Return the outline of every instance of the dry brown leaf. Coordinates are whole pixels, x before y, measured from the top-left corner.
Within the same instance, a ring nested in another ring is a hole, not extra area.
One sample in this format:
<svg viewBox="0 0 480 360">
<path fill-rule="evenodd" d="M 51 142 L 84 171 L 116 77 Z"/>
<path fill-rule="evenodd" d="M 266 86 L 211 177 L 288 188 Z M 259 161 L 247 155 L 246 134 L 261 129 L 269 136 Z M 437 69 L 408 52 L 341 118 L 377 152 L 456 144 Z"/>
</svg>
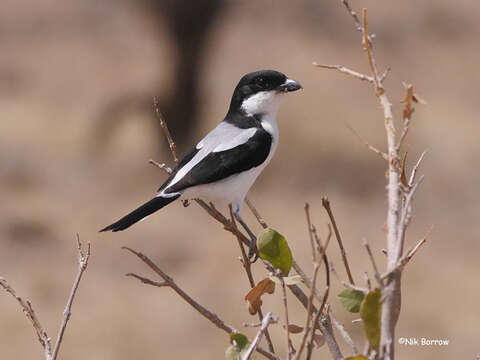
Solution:
<svg viewBox="0 0 480 360">
<path fill-rule="evenodd" d="M 289 324 L 288 328 L 290 333 L 293 334 L 297 334 L 303 332 L 304 328 L 300 326 L 293 324 Z M 284 324 L 283 328 L 286 329 L 286 327 Z"/>
<path fill-rule="evenodd" d="M 407 86 L 406 84 L 407 93 L 405 99 L 400 102 L 402 103 L 406 103 L 405 107 L 403 111 L 403 119 L 410 118 L 410 117 L 414 111 L 414 109 L 412 106 L 412 101 L 417 102 L 417 98 L 414 96 L 413 89 L 413 85 L 409 84 Z"/>
<path fill-rule="evenodd" d="M 266 278 L 261 281 L 253 288 L 246 294 L 245 299 L 247 301 L 249 313 L 252 315 L 257 314 L 258 310 L 262 304 L 261 296 L 266 293 L 271 294 L 275 291 L 275 284 L 270 278 Z"/>
</svg>

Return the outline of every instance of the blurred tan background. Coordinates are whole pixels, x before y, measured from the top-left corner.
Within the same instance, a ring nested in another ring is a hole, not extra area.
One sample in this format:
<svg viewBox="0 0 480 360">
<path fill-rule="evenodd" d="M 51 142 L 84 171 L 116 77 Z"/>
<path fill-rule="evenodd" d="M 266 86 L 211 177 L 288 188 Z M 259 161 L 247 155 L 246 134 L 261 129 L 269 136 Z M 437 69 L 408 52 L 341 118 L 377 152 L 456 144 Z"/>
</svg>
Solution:
<svg viewBox="0 0 480 360">
<path fill-rule="evenodd" d="M 149 288 L 123 276 L 128 271 L 151 274 L 134 258 L 119 249 L 125 244 L 148 254 L 189 293 L 235 328 L 257 319 L 249 316 L 243 298 L 249 284 L 240 266 L 237 242 L 195 204 L 185 209 L 177 203 L 125 232 L 100 235 L 97 231 L 151 197 L 166 175 L 146 162 L 149 158 L 171 162 L 161 131 L 151 113 L 151 97 L 159 95 L 182 151 L 224 118 L 235 83 L 245 73 L 263 68 L 275 68 L 302 82 L 305 91 L 291 95 L 279 113 L 281 139 L 275 159 L 258 180 L 249 196 L 269 223 L 286 236 L 298 261 L 310 272 L 309 246 L 303 210 L 304 201 L 310 201 L 314 222 L 324 235 L 327 219 L 321 207 L 321 196 L 330 197 L 358 283 L 363 283 L 363 271 L 373 272 L 360 239 L 367 236 L 382 267 L 384 240 L 382 229 L 386 212 L 384 164 L 354 137 L 346 123 L 379 148 L 385 148 L 383 118 L 370 86 L 335 72 L 313 68 L 312 61 L 342 64 L 366 73 L 368 69 L 356 30 L 339 1 L 212 1 L 208 23 L 197 24 L 208 15 L 197 9 L 184 18 L 163 3 L 120 0 L 63 2 L 56 0 L 25 1 L 3 0 L 0 6 L 0 271 L 20 294 L 30 299 L 51 336 L 55 336 L 76 269 L 75 232 L 92 244 L 92 259 L 77 296 L 61 353 L 62 359 L 222 359 L 229 337 L 209 323 L 168 289 Z M 472 0 L 423 2 L 411 1 L 353 1 L 351 6 L 369 8 L 370 30 L 375 33 L 376 61 L 393 69 L 386 83 L 398 119 L 404 92 L 401 81 L 413 82 L 416 92 L 429 103 L 416 108 L 408 142 L 410 166 L 424 149 L 430 149 L 421 171 L 427 176 L 414 202 L 414 220 L 408 233 L 407 247 L 411 247 L 433 225 L 431 237 L 406 270 L 403 289 L 403 306 L 396 336 L 451 340 L 448 347 L 397 346 L 399 359 L 473 359 L 480 350 L 478 343 L 478 250 L 479 173 L 478 169 L 480 93 L 479 3 Z M 9 295 L 0 291 L 0 359 L 40 359 L 42 352 L 30 324 Z M 334 277 L 330 301 L 335 313 L 363 348 L 361 329 L 334 296 L 342 288 Z M 338 249 L 332 242 L 329 256 L 341 278 L 346 279 Z M 291 321 L 303 325 L 305 314 L 291 296 Z M 281 314 L 279 294 L 265 298 L 265 308 Z M 271 330 L 279 351 L 284 351 L 284 336 L 278 324 Z M 256 232 L 261 230 L 247 210 L 244 215 Z M 255 265 L 255 278 L 265 274 L 261 265 Z M 323 348 L 316 353 L 326 359 L 327 349 Z M 345 355 L 350 354 L 339 336 Z M 244 329 L 251 337 L 256 330 Z"/>
</svg>

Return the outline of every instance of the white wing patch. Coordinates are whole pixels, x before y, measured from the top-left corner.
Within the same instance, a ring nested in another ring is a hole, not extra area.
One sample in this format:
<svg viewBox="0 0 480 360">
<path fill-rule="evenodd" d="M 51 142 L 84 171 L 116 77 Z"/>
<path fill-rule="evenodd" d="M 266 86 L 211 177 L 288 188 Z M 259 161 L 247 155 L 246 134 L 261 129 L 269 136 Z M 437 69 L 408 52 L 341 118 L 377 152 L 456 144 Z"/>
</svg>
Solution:
<svg viewBox="0 0 480 360">
<path fill-rule="evenodd" d="M 238 134 L 238 135 L 231 139 L 224 139 L 225 141 L 216 146 L 213 150 L 213 152 L 219 152 L 231 149 L 236 147 L 245 143 L 257 132 L 257 128 L 249 128 L 247 129 L 242 129 L 243 131 Z"/>
<path fill-rule="evenodd" d="M 175 184 L 186 175 L 189 171 L 206 157 L 210 153 L 224 151 L 233 148 L 246 142 L 249 138 L 253 136 L 257 129 L 242 129 L 226 122 L 222 122 L 202 139 L 196 146 L 199 151 L 192 159 L 179 170 L 165 189 Z"/>
</svg>

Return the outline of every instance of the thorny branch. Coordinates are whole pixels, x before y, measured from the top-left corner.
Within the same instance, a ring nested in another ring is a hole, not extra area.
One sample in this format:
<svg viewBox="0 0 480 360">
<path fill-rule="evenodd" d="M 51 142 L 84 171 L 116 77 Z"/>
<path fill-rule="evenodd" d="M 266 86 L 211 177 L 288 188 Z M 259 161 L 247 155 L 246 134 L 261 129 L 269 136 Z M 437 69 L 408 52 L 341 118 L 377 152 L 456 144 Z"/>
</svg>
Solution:
<svg viewBox="0 0 480 360">
<path fill-rule="evenodd" d="M 408 133 L 410 121 L 414 110 L 412 104 L 419 101 L 418 97 L 414 94 L 412 85 L 406 85 L 407 94 L 403 102 L 405 106 L 403 113 L 403 130 L 397 141 L 391 102 L 387 96 L 383 83 L 389 70 L 389 68 L 380 76 L 372 47 L 372 37 L 368 32 L 367 9 L 362 9 L 362 22 L 347 0 L 340 0 L 354 21 L 356 29 L 362 33 L 362 45 L 367 57 L 371 75 L 362 74 L 339 65 L 321 65 L 322 68 L 334 69 L 357 78 L 374 84 L 376 95 L 382 108 L 386 133 L 388 150 L 386 154 L 374 148 L 369 148 L 388 160 L 388 178 L 387 195 L 388 201 L 387 224 L 387 274 L 380 276 L 370 249 L 367 242 L 366 248 L 372 262 L 376 278 L 382 288 L 382 297 L 383 301 L 381 318 L 380 359 L 394 359 L 394 333 L 400 310 L 401 298 L 400 286 L 402 269 L 407 262 L 408 257 L 402 257 L 405 233 L 411 217 L 411 202 L 414 194 L 422 178 L 415 183 L 415 176 L 420 163 L 424 156 L 424 152 L 412 171 L 408 183 L 405 174 L 405 157 L 402 165 L 401 161 L 400 150 Z M 412 256 L 425 241 L 421 241 L 416 247 L 407 254 Z M 353 288 L 352 281 L 348 286 Z"/>
</svg>

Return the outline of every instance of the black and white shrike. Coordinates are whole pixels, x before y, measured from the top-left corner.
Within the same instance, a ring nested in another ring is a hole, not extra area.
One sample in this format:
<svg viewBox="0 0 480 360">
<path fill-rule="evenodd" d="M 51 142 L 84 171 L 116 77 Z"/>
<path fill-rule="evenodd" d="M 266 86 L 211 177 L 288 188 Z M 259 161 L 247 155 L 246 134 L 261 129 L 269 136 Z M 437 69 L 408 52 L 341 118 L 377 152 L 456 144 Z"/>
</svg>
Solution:
<svg viewBox="0 0 480 360">
<path fill-rule="evenodd" d="M 168 178 L 159 189 L 155 197 L 119 220 L 99 231 L 122 231 L 177 199 L 192 199 L 199 198 L 221 205 L 231 205 L 235 217 L 248 233 L 252 240 L 249 256 L 252 256 L 255 249 L 255 237 L 243 220 L 240 213 L 244 198 L 258 176 L 271 160 L 278 144 L 279 132 L 276 117 L 280 104 L 288 93 L 303 88 L 297 81 L 290 79 L 282 73 L 271 70 L 262 70 L 244 75 L 234 90 L 229 109 L 223 121 L 204 137 L 179 163 Z"/>
</svg>

